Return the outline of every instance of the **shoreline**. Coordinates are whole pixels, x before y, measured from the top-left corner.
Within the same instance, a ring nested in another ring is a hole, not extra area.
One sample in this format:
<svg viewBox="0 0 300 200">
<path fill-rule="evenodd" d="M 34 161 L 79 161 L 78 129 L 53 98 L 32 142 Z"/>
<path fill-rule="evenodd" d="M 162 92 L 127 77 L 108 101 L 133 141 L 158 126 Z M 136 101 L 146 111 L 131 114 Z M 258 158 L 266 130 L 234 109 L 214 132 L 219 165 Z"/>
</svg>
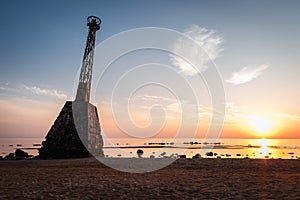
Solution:
<svg viewBox="0 0 300 200">
<path fill-rule="evenodd" d="M 119 138 L 110 140 L 115 145 L 112 145 L 108 142 L 103 148 L 105 155 L 109 157 L 121 157 L 126 158 L 137 157 L 136 150 L 140 149 L 144 150 L 144 157 L 176 157 L 185 154 L 187 158 L 191 158 L 199 152 L 203 158 L 212 156 L 206 156 L 206 153 L 213 152 L 213 157 L 230 158 L 241 158 L 248 157 L 252 159 L 260 158 L 271 159 L 296 159 L 300 158 L 300 152 L 299 139 L 295 140 L 287 139 L 283 140 L 271 139 L 232 139 L 220 138 L 216 141 L 204 140 L 200 138 L 188 139 L 190 138 L 183 138 L 174 143 L 170 139 L 172 138 L 154 138 L 150 140 L 137 140 L 125 138 L 125 139 Z M 25 139 L 19 138 L 5 138 L 5 140 L 1 141 L 1 154 L 2 158 L 13 152 L 17 149 L 21 149 L 25 151 L 30 155 L 37 156 L 39 147 L 32 145 L 38 145 L 37 138 L 29 138 Z"/>
</svg>

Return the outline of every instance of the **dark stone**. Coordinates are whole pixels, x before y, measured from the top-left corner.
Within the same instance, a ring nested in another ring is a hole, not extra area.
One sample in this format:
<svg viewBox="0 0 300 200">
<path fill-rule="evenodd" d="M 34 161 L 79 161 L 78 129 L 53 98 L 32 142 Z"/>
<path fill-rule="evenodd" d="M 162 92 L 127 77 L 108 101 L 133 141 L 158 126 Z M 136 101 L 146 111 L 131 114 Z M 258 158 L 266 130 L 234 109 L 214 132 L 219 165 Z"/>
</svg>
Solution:
<svg viewBox="0 0 300 200">
<path fill-rule="evenodd" d="M 142 151 L 144 150 L 138 149 L 137 152 L 138 157 L 141 158 L 144 152 Z"/>
<path fill-rule="evenodd" d="M 16 159 L 20 159 L 29 158 L 29 157 L 28 153 L 20 149 L 16 149 L 15 153 L 15 157 Z"/>
<path fill-rule="evenodd" d="M 0 161 L 1 159 L 10 160 L 14 160 L 27 159 L 32 157 L 32 155 L 30 155 L 26 152 L 21 149 L 16 149 L 15 153 L 10 153 L 3 158 L 1 156 Z"/>
<path fill-rule="evenodd" d="M 214 153 L 212 152 L 208 152 L 207 151 L 206 156 L 210 156 L 210 157 L 214 155 Z"/>
<path fill-rule="evenodd" d="M 196 154 L 191 158 L 201 158 L 201 156 L 198 152 L 197 154 Z"/>
<path fill-rule="evenodd" d="M 4 157 L 4 159 L 9 160 L 13 160 L 15 158 L 15 154 L 14 153 L 10 153 Z"/>
</svg>

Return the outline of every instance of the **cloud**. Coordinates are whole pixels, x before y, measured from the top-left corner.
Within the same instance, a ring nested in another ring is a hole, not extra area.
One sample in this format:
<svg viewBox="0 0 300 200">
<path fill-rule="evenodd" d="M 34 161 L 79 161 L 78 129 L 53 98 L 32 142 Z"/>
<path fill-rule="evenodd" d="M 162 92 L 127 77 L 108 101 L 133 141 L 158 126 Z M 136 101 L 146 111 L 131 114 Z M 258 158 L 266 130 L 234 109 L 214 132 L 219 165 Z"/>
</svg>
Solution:
<svg viewBox="0 0 300 200">
<path fill-rule="evenodd" d="M 226 102 L 225 105 L 226 106 L 225 115 L 224 125 L 228 125 L 233 126 L 242 127 L 246 124 L 248 120 L 254 116 L 250 113 L 252 113 L 252 109 L 249 108 L 244 106 L 237 105 L 236 103 L 232 102 Z"/>
<path fill-rule="evenodd" d="M 264 65 L 254 66 L 247 66 L 243 68 L 238 72 L 234 72 L 231 77 L 230 79 L 226 80 L 226 82 L 236 85 L 242 84 L 250 81 L 256 78 L 261 75 L 263 71 L 269 67 L 267 64 L 262 64 Z"/>
<path fill-rule="evenodd" d="M 43 89 L 40 88 L 35 86 L 28 86 L 24 85 L 23 88 L 35 94 L 39 95 L 55 97 L 59 99 L 66 99 L 67 97 L 67 95 L 60 91 L 55 90 Z"/>
<path fill-rule="evenodd" d="M 300 121 L 300 116 L 296 114 L 279 114 L 279 117 L 293 121 Z"/>
<path fill-rule="evenodd" d="M 200 27 L 196 25 L 192 25 L 182 33 L 184 34 L 192 40 L 185 38 L 180 38 L 174 45 L 172 50 L 174 54 L 170 54 L 170 59 L 171 63 L 179 69 L 182 74 L 189 76 L 194 76 L 203 71 L 206 70 L 210 61 L 215 59 L 220 56 L 220 54 L 223 50 L 221 47 L 223 40 L 214 30 L 209 30 L 205 28 Z"/>
<path fill-rule="evenodd" d="M 182 111 L 182 104 L 177 102 L 176 103 L 172 103 L 167 106 L 167 110 L 172 112 L 175 113 L 181 113 Z"/>
<path fill-rule="evenodd" d="M 12 84 L 9 83 L 0 83 L 0 91 L 5 92 L 15 92 L 19 89 L 10 85 Z"/>
<path fill-rule="evenodd" d="M 138 96 L 138 98 L 139 98 L 146 101 L 163 101 L 174 102 L 178 101 L 176 99 L 164 97 L 162 96 L 148 95 L 144 95 L 142 96 Z"/>
<path fill-rule="evenodd" d="M 44 89 L 40 88 L 40 87 L 24 85 L 5 83 L 1 83 L 0 81 L 0 98 L 3 99 L 19 98 L 28 99 L 33 99 L 42 101 L 53 100 L 54 98 L 64 100 L 68 97 L 64 92 L 56 90 Z"/>
</svg>

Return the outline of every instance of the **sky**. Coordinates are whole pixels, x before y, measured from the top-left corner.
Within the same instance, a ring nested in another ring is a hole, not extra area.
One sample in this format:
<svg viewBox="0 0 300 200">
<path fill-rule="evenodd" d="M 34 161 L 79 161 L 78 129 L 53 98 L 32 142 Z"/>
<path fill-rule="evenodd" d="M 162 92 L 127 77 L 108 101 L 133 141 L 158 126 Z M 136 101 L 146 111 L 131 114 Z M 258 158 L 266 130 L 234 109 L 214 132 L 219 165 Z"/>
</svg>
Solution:
<svg viewBox="0 0 300 200">
<path fill-rule="evenodd" d="M 214 1 L 175 1 L 54 1 L 0 1 L 0 137 L 44 137 L 58 115 L 66 100 L 74 100 L 78 77 L 87 35 L 86 18 L 92 14 L 102 19 L 101 29 L 97 33 L 91 102 L 97 106 L 103 133 L 111 137 L 154 137 L 195 136 L 200 137 L 211 136 L 227 138 L 300 138 L 300 91 L 298 87 L 300 83 L 300 46 L 299 1 L 260 0 L 256 1 Z M 104 60 L 124 49 L 150 42 L 160 47 L 164 46 L 168 50 L 157 48 L 144 48 L 120 55 L 108 66 L 103 66 Z M 100 76 L 99 72 L 106 67 L 108 69 Z"/>
</svg>

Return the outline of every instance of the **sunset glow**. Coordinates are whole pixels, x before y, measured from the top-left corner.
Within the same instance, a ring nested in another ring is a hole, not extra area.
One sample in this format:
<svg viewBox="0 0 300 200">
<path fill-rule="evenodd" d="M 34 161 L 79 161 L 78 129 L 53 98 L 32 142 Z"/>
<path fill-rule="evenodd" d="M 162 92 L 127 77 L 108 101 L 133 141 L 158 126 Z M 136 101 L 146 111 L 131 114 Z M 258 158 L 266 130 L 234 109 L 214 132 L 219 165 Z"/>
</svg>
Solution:
<svg viewBox="0 0 300 200">
<path fill-rule="evenodd" d="M 257 133 L 264 135 L 266 135 L 272 131 L 273 127 L 273 122 L 269 119 L 261 117 L 255 116 L 254 116 L 250 118 L 249 123 L 249 124 L 253 131 L 255 131 Z"/>
<path fill-rule="evenodd" d="M 0 1 L 0 170 L 2 174 L 0 184 L 0 199 L 121 199 L 257 199 L 300 199 L 300 36 L 300 0 L 247 0 L 243 1 L 231 0 L 226 1 L 182 0 L 72 1 Z"/>
<path fill-rule="evenodd" d="M 94 2 L 94 7 L 88 3 L 76 4 L 62 3 L 58 6 L 37 2 L 30 4 L 21 1 L 16 4 L 8 1 L 1 4 L 0 21 L 2 29 L 0 40 L 1 67 L 0 82 L 0 137 L 35 137 L 44 138 L 57 117 L 65 102 L 74 100 L 76 92 L 87 32 L 86 17 L 93 13 L 102 19 L 101 29 L 97 34 L 94 53 L 90 103 L 97 106 L 102 133 L 110 137 L 122 137 L 135 136 L 140 138 L 149 137 L 191 137 L 195 135 L 200 138 L 206 137 L 210 130 L 210 137 L 233 138 L 246 138 L 289 139 L 300 138 L 299 77 L 299 34 L 300 28 L 296 19 L 300 19 L 299 3 L 291 3 L 277 2 L 273 4 L 248 1 L 230 3 L 218 1 L 193 1 L 188 4 L 181 1 L 167 1 L 158 6 L 151 2 L 129 3 L 120 2 L 118 7 L 112 2 Z M 45 8 L 51 7 L 58 13 L 45 12 Z M 36 23 L 36 16 L 40 16 L 41 22 Z M 14 31 L 11 31 L 11 24 L 16 24 Z"/>
</svg>

